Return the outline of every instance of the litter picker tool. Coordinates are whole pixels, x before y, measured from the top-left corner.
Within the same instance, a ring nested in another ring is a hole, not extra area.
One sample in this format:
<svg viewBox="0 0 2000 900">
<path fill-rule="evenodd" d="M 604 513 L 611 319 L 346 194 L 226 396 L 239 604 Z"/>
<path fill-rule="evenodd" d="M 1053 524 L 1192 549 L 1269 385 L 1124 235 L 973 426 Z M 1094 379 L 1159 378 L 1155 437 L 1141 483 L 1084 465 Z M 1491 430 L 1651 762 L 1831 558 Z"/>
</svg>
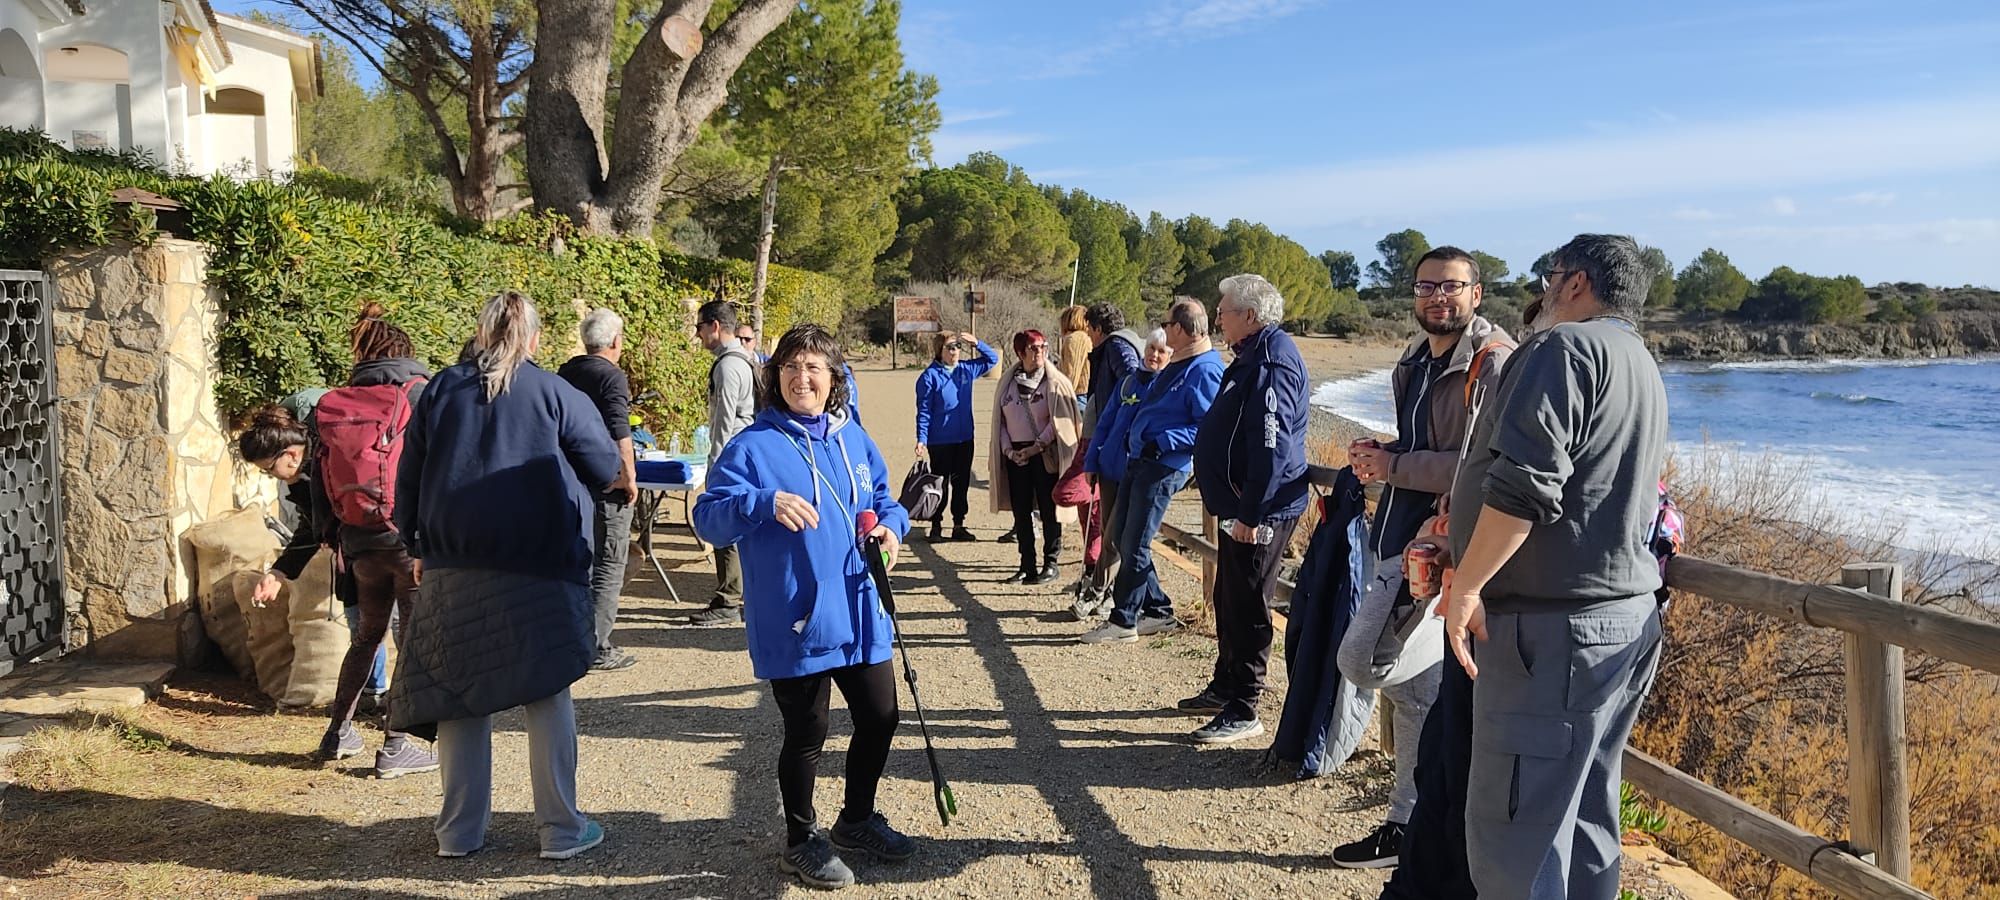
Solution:
<svg viewBox="0 0 2000 900">
<path fill-rule="evenodd" d="M 952 789 L 944 777 L 932 742 L 918 691 L 917 680 L 900 627 L 897 622 L 895 602 L 887 568 L 887 554 L 883 551 L 880 539 L 869 535 L 878 524 L 877 514 L 871 510 L 862 510 L 857 516 L 858 534 L 865 547 L 864 558 L 885 609 L 890 616 L 896 645 L 902 659 L 904 675 L 918 719 L 932 778 L 934 799 L 941 824 L 949 826 L 952 817 L 958 813 L 958 806 Z"/>
</svg>

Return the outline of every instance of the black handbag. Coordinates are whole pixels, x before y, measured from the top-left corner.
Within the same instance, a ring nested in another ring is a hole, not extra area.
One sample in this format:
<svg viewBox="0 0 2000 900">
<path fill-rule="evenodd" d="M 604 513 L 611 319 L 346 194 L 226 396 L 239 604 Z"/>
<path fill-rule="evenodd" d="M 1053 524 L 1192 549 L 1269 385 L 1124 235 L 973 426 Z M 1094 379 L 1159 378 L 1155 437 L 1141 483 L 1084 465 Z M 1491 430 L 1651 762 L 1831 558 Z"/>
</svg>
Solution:
<svg viewBox="0 0 2000 900">
<path fill-rule="evenodd" d="M 905 479 L 898 500 L 907 512 L 911 521 L 927 521 L 937 517 L 942 512 L 945 490 L 945 477 L 932 472 L 927 461 L 920 458 L 912 467 Z"/>
</svg>

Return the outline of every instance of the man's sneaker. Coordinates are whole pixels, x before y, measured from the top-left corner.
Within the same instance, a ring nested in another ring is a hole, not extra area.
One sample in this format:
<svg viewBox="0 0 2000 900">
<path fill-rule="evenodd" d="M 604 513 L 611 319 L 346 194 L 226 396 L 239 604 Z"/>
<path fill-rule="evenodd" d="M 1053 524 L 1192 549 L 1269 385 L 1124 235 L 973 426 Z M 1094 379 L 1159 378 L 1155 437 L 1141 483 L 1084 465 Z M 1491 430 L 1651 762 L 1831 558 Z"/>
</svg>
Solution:
<svg viewBox="0 0 2000 900">
<path fill-rule="evenodd" d="M 620 648 L 614 647 L 607 647 L 600 651 L 590 668 L 594 671 L 611 671 L 627 668 L 635 664 L 637 660 L 635 656 Z"/>
<path fill-rule="evenodd" d="M 916 852 L 916 844 L 914 840 L 890 827 L 884 816 L 878 812 L 855 824 L 839 818 L 831 831 L 831 842 L 841 851 L 864 852 L 884 861 L 899 862 L 909 859 Z"/>
<path fill-rule="evenodd" d="M 375 766 L 377 777 L 386 780 L 406 775 L 427 773 L 438 770 L 439 762 L 435 754 L 406 739 L 391 737 L 375 755 Z"/>
<path fill-rule="evenodd" d="M 737 625 L 742 623 L 742 614 L 740 608 L 728 607 L 712 607 L 690 616 L 689 625 L 708 627 Z"/>
<path fill-rule="evenodd" d="M 1224 701 L 1207 688 L 1196 695 L 1179 701 L 1176 705 L 1176 709 L 1181 712 L 1191 714 L 1208 715 L 1212 716 L 1220 713 L 1225 705 Z"/>
<path fill-rule="evenodd" d="M 360 754 L 365 748 L 362 738 L 350 723 L 342 723 L 338 729 L 325 733 L 315 753 L 316 758 L 326 762 L 349 758 Z"/>
<path fill-rule="evenodd" d="M 560 849 L 545 849 L 540 852 L 540 858 L 550 860 L 568 860 L 602 844 L 605 838 L 604 828 L 594 820 L 586 820 L 585 828 L 579 838 L 578 843 L 571 847 Z"/>
<path fill-rule="evenodd" d="M 1197 744 L 1207 745 L 1226 744 L 1258 736 L 1266 732 L 1261 720 L 1255 718 L 1241 719 L 1231 717 L 1226 714 L 1219 714 L 1206 725 L 1192 733 L 1191 740 Z"/>
<path fill-rule="evenodd" d="M 927 536 L 928 542 L 940 542 L 943 538 L 941 524 L 934 520 L 930 525 Z"/>
<path fill-rule="evenodd" d="M 1396 867 L 1399 863 L 1399 854 L 1405 826 L 1395 822 L 1386 822 L 1372 833 L 1358 840 L 1335 848 L 1331 857 L 1335 864 L 1341 867 L 1359 869 Z"/>
<path fill-rule="evenodd" d="M 1138 633 L 1136 629 L 1118 625 L 1108 621 L 1102 625 L 1080 636 L 1079 641 L 1086 644 L 1121 643 L 1132 643 L 1137 641 Z"/>
<path fill-rule="evenodd" d="M 440 847 L 436 852 L 436 856 L 442 858 L 463 858 L 484 849 L 486 845 L 482 845 L 469 850 L 448 850 Z"/>
<path fill-rule="evenodd" d="M 807 886 L 822 889 L 837 889 L 854 884 L 854 874 L 839 856 L 824 831 L 816 830 L 805 841 L 788 847 L 781 856 L 779 863 L 781 871 L 796 876 Z"/>
<path fill-rule="evenodd" d="M 974 535 L 962 525 L 959 525 L 954 527 L 949 539 L 951 542 L 968 542 L 977 540 L 976 536 Z"/>
<path fill-rule="evenodd" d="M 1164 616 L 1141 616 L 1136 627 L 1137 635 L 1144 636 L 1173 632 L 1181 629 L 1183 625 L 1178 619 L 1171 615 Z"/>
</svg>

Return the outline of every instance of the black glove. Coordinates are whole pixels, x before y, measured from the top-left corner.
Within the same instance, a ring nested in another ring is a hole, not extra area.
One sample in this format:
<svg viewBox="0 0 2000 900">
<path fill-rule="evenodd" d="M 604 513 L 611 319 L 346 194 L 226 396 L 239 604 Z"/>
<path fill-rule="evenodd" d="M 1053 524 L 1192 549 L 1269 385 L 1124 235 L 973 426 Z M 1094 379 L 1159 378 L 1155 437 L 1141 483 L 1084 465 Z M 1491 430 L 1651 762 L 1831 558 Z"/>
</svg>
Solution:
<svg viewBox="0 0 2000 900">
<path fill-rule="evenodd" d="M 1156 442 L 1148 440 L 1142 448 L 1141 456 L 1145 459 L 1157 461 L 1160 457 L 1162 452 Z"/>
</svg>

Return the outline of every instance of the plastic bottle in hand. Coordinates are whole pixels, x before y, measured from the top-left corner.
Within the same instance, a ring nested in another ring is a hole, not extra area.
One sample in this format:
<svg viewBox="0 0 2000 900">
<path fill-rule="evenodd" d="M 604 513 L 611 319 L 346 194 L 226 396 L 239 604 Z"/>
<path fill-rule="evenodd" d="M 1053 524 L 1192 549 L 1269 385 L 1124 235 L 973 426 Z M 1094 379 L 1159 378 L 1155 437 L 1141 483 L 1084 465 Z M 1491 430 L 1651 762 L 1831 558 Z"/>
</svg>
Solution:
<svg viewBox="0 0 2000 900">
<path fill-rule="evenodd" d="M 1271 543 L 1274 537 L 1274 529 L 1267 524 L 1257 526 L 1254 535 L 1254 545 L 1267 545 Z M 1230 518 L 1219 521 L 1219 529 L 1222 534 L 1227 535 L 1233 532 L 1239 520 Z"/>
</svg>

